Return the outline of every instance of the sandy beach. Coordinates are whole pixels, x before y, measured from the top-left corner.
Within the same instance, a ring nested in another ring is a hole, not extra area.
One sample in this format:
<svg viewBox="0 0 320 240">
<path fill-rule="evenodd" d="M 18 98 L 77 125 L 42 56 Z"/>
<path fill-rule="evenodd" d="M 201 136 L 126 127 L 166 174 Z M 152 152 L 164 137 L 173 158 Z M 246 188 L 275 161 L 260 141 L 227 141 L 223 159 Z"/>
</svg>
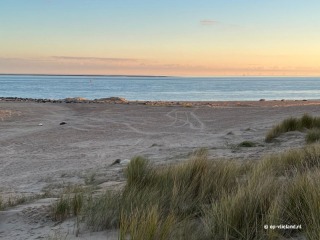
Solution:
<svg viewBox="0 0 320 240">
<path fill-rule="evenodd" d="M 33 239 L 46 237 L 59 228 L 72 230 L 72 224 L 67 222 L 57 225 L 51 221 L 46 209 L 54 199 L 54 195 L 68 185 L 83 184 L 92 175 L 102 190 L 123 185 L 122 165 L 109 166 L 117 159 L 123 160 L 138 156 L 144 156 L 157 164 L 167 164 L 185 160 L 195 150 L 203 147 L 208 149 L 210 158 L 229 158 L 242 160 L 251 159 L 259 160 L 263 155 L 305 145 L 304 133 L 292 132 L 284 134 L 277 143 L 265 143 L 264 138 L 267 131 L 275 124 L 287 117 L 305 114 L 319 115 L 320 101 L 267 101 L 245 102 L 170 102 L 129 102 L 121 104 L 103 103 L 39 103 L 31 101 L 1 101 L 0 102 L 0 193 L 3 201 L 12 198 L 22 197 L 31 198 L 47 192 L 47 197 L 20 204 L 0 213 L 0 239 Z M 237 147 L 242 141 L 251 141 L 256 143 L 256 147 L 248 148 Z M 95 235 L 95 239 L 106 239 L 106 234 L 112 239 L 113 232 Z M 90 239 L 87 234 L 83 234 L 80 239 Z M 72 239 L 73 233 L 68 236 Z"/>
</svg>

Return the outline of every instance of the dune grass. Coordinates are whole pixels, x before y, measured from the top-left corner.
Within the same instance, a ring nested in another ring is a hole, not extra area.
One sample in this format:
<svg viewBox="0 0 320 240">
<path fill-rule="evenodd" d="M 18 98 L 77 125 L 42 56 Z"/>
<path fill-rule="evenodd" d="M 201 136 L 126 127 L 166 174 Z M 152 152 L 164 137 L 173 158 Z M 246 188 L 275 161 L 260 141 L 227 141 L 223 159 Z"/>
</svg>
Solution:
<svg viewBox="0 0 320 240">
<path fill-rule="evenodd" d="M 264 157 L 264 159 L 255 165 L 255 171 L 252 173 L 257 175 L 257 177 L 261 176 L 266 173 L 272 173 L 272 175 L 279 177 L 285 177 L 287 178 L 295 175 L 298 173 L 304 173 L 316 169 L 320 169 L 320 144 L 312 144 L 300 149 L 292 149 L 285 152 L 281 154 L 274 154 Z"/>
<path fill-rule="evenodd" d="M 223 194 L 219 201 L 215 201 L 208 207 L 204 207 L 204 222 L 209 233 L 209 239 L 272 239 L 272 234 L 277 235 L 276 232 L 269 233 L 263 228 L 264 224 L 277 224 L 277 196 L 281 188 L 276 179 L 272 177 L 261 180 L 255 179 L 256 180 L 251 179 L 245 184 L 239 187 L 234 194 Z"/>
<path fill-rule="evenodd" d="M 4 208 L 3 201 L 1 195 L 0 196 L 0 210 L 1 212 Z"/>
<path fill-rule="evenodd" d="M 307 133 L 305 138 L 307 143 L 311 143 L 318 142 L 320 139 L 320 129 L 316 128 L 311 128 L 313 129 L 310 129 Z"/>
<path fill-rule="evenodd" d="M 5 210 L 8 208 L 16 207 L 16 206 L 28 203 L 33 201 L 39 199 L 43 198 L 43 194 L 41 194 L 29 195 L 29 196 L 22 194 L 18 195 L 12 195 L 8 197 L 1 197 L 0 195 L 0 212 L 1 210 Z"/>
<path fill-rule="evenodd" d="M 93 230 L 100 230 L 110 228 L 120 228 L 120 239 L 125 239 L 125 236 L 129 235 L 134 239 L 169 239 L 169 235 L 175 239 L 186 239 L 182 236 L 192 236 L 195 232 L 204 227 L 201 223 L 200 218 L 203 214 L 202 206 L 211 204 L 214 201 L 219 198 L 222 193 L 230 193 L 236 191 L 238 181 L 242 176 L 246 170 L 245 165 L 241 165 L 233 161 L 208 161 L 206 150 L 199 150 L 188 162 L 172 166 L 156 167 L 152 166 L 147 160 L 140 157 L 132 159 L 125 172 L 127 183 L 124 189 L 120 192 L 109 192 L 96 198 L 92 199 L 86 209 L 86 221 L 88 226 Z M 198 233 L 193 239 L 199 239 Z M 205 234 L 202 230 L 200 234 Z M 194 223 L 194 219 L 199 219 L 195 222 Z"/>
<path fill-rule="evenodd" d="M 155 166 L 141 156 L 132 159 L 124 172 L 127 182 L 123 189 L 115 191 L 109 191 L 103 194 L 82 199 L 81 203 L 68 200 L 68 208 L 62 203 L 61 216 L 80 214 L 86 225 L 91 231 L 97 231 L 109 229 L 119 229 L 119 239 L 204 239 L 240 239 L 244 240 L 289 238 L 301 233 L 308 239 L 320 239 L 320 187 L 320 144 L 312 144 L 300 149 L 295 149 L 281 154 L 271 155 L 259 161 L 238 162 L 229 160 L 208 160 L 207 153 L 204 149 L 198 150 L 187 162 L 166 166 Z M 301 225 L 301 229 L 265 229 L 264 225 Z"/>
<path fill-rule="evenodd" d="M 302 131 L 306 129 L 320 129 L 320 117 L 314 117 L 307 114 L 304 114 L 301 118 L 297 118 L 291 117 L 284 120 L 279 124 L 274 126 L 267 134 L 265 138 L 265 142 L 270 142 L 281 135 L 281 134 L 292 131 Z"/>
<path fill-rule="evenodd" d="M 84 205 L 86 201 L 85 200 L 86 195 L 89 193 L 86 188 L 82 188 L 78 186 L 73 186 L 75 187 L 67 187 L 63 192 L 58 199 L 52 206 L 51 213 L 52 211 L 52 218 L 56 221 L 62 221 L 72 216 L 79 216 L 82 212 Z"/>
<path fill-rule="evenodd" d="M 294 223 L 301 223 L 307 239 L 320 239 L 320 222 L 319 218 L 320 214 L 320 191 L 319 187 L 320 181 L 320 170 L 316 169 L 315 171 L 310 171 L 306 173 L 302 174 L 298 174 L 293 180 L 289 186 L 287 192 L 286 197 L 283 202 L 284 209 L 283 214 L 286 221 Z"/>
<path fill-rule="evenodd" d="M 242 142 L 236 146 L 240 147 L 255 147 L 257 144 L 255 142 L 249 141 L 244 141 Z"/>
</svg>

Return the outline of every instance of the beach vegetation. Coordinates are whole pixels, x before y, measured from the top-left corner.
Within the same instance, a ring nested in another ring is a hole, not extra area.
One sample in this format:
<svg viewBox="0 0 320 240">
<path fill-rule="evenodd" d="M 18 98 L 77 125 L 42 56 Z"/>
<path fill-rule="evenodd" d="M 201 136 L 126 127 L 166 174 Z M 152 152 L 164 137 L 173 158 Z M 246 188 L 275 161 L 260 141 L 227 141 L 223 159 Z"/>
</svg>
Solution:
<svg viewBox="0 0 320 240">
<path fill-rule="evenodd" d="M 258 161 L 244 161 L 209 159 L 206 149 L 201 149 L 193 153 L 188 160 L 182 163 L 156 166 L 143 157 L 134 157 L 123 171 L 127 182 L 123 188 L 115 190 L 109 190 L 102 194 L 94 194 L 90 193 L 77 199 L 75 195 L 63 196 L 56 202 L 56 220 L 73 215 L 79 215 L 86 225 L 92 232 L 116 228 L 119 232 L 119 239 L 244 239 L 273 239 L 288 238 L 303 234 L 308 239 L 320 239 L 320 233 L 320 200 L 320 144 L 311 144 L 299 149 L 293 149 L 283 153 L 269 155 Z M 289 225 L 287 229 L 269 227 Z"/>
<path fill-rule="evenodd" d="M 110 228 L 119 228 L 123 240 L 125 236 L 129 235 L 135 239 L 147 239 L 141 235 L 147 233 L 148 236 L 153 236 L 157 239 L 168 239 L 168 236 L 175 235 L 177 240 L 184 235 L 189 235 L 190 228 L 185 225 L 196 226 L 202 226 L 198 220 L 196 224 L 192 222 L 203 214 L 201 206 L 208 204 L 217 199 L 222 192 L 229 192 L 236 191 L 237 182 L 237 178 L 242 176 L 245 169 L 245 165 L 241 165 L 233 161 L 227 161 L 219 160 L 211 162 L 207 157 L 207 151 L 203 148 L 194 153 L 190 160 L 185 163 L 175 165 L 155 167 L 151 165 L 149 161 L 141 157 L 133 158 L 124 173 L 127 178 L 127 183 L 122 191 L 109 191 L 104 194 L 90 200 L 85 210 L 86 214 L 85 220 L 88 226 L 94 231 Z"/>
<path fill-rule="evenodd" d="M 97 173 L 93 172 L 89 174 L 85 177 L 84 181 L 86 185 L 93 185 L 95 182 L 96 178 L 96 174 Z"/>
<path fill-rule="evenodd" d="M 255 147 L 256 145 L 256 143 L 251 141 L 244 141 L 240 143 L 239 142 L 238 147 Z"/>
<path fill-rule="evenodd" d="M 284 120 L 279 124 L 274 126 L 273 127 L 267 134 L 265 138 L 265 142 L 270 142 L 281 135 L 281 134 L 292 131 L 303 131 L 307 129 L 320 129 L 320 117 L 315 117 L 311 116 L 308 114 L 304 114 L 303 116 L 299 118 L 291 117 Z"/>
<path fill-rule="evenodd" d="M 20 205 L 32 202 L 35 200 L 40 199 L 44 197 L 44 195 L 42 194 L 29 195 L 29 196 L 22 194 L 18 195 L 12 195 L 5 197 L 1 197 L 0 195 L 0 210 L 4 210 L 5 209 L 14 207 Z"/>
<path fill-rule="evenodd" d="M 307 133 L 305 138 L 307 143 L 311 143 L 318 142 L 320 139 L 320 129 L 318 128 L 314 128 L 310 129 Z"/>
<path fill-rule="evenodd" d="M 0 195 L 0 210 L 1 212 L 4 208 L 2 197 Z"/>
<path fill-rule="evenodd" d="M 104 193 L 94 197 L 93 196 L 89 196 L 87 201 L 84 207 L 85 222 L 88 228 L 92 231 L 101 231 L 101 230 L 117 228 L 119 227 L 120 217 L 120 213 L 119 209 L 120 209 L 121 194 L 120 192 L 108 190 Z"/>
<path fill-rule="evenodd" d="M 304 173 L 308 171 L 320 168 L 320 144 L 311 144 L 303 148 L 297 149 L 292 149 L 285 152 L 281 154 L 274 154 L 264 157 L 263 160 L 256 164 L 255 169 L 257 177 L 258 176 L 266 172 L 269 173 L 269 172 L 276 176 L 287 177 L 292 176 L 298 173 Z"/>
<path fill-rule="evenodd" d="M 55 221 L 61 221 L 67 218 L 70 214 L 71 209 L 70 200 L 69 196 L 61 196 L 58 200 L 53 206 L 53 216 Z"/>
<path fill-rule="evenodd" d="M 52 206 L 51 212 L 52 216 L 55 221 L 62 221 L 72 216 L 76 216 L 76 217 L 80 216 L 80 214 L 83 208 L 85 200 L 85 195 L 89 193 L 84 191 L 80 191 L 72 192 L 68 190 L 65 190 L 58 199 Z"/>
<path fill-rule="evenodd" d="M 300 224 L 304 232 L 307 239 L 320 239 L 320 223 L 319 219 L 320 213 L 320 191 L 319 187 L 320 181 L 320 170 L 318 167 L 316 170 L 297 175 L 288 186 L 285 197 L 282 204 L 283 208 L 282 218 L 287 222 L 295 224 Z"/>
</svg>

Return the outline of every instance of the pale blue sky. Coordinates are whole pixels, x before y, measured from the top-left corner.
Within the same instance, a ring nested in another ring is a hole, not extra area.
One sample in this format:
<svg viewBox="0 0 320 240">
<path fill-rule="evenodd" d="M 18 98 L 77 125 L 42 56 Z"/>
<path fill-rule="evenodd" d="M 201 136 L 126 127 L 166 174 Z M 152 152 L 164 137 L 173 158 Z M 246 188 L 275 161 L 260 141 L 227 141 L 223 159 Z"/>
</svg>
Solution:
<svg viewBox="0 0 320 240">
<path fill-rule="evenodd" d="M 106 69 L 105 73 L 123 71 L 149 74 L 164 71 L 185 75 L 193 74 L 185 70 L 192 68 L 195 74 L 214 75 L 219 73 L 252 71 L 252 65 L 257 65 L 259 69 L 271 71 L 278 68 L 290 71 L 298 68 L 303 72 L 309 70 L 315 72 L 319 71 L 320 41 L 320 1 L 277 0 L 259 1 L 255 0 L 205 1 L 187 0 L 181 1 L 165 0 L 159 1 L 147 0 L 2 0 L 0 4 L 0 65 L 0 72 L 18 71 L 20 69 L 35 71 L 44 66 L 50 72 L 66 71 L 59 67 L 53 56 L 74 57 L 83 58 L 81 70 L 85 64 L 89 73 L 101 73 Z M 112 63 L 97 64 L 93 62 L 93 58 L 120 59 L 138 59 L 140 67 L 133 64 L 112 67 Z M 79 64 L 70 58 L 64 65 L 69 64 L 73 72 Z M 301 58 L 301 62 L 292 60 L 292 58 Z"/>
</svg>

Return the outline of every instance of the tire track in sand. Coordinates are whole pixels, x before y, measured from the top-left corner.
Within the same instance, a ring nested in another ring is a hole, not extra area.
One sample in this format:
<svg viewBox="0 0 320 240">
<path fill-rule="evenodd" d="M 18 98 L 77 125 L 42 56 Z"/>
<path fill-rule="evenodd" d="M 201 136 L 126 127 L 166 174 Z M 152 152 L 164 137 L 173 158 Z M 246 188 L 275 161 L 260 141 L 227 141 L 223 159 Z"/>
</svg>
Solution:
<svg viewBox="0 0 320 240">
<path fill-rule="evenodd" d="M 190 129 L 203 131 L 205 129 L 205 125 L 196 114 L 192 111 L 182 111 L 172 110 L 165 115 L 173 120 L 174 121 L 167 126 L 177 127 L 175 128 L 183 127 L 187 125 L 188 125 Z"/>
</svg>

